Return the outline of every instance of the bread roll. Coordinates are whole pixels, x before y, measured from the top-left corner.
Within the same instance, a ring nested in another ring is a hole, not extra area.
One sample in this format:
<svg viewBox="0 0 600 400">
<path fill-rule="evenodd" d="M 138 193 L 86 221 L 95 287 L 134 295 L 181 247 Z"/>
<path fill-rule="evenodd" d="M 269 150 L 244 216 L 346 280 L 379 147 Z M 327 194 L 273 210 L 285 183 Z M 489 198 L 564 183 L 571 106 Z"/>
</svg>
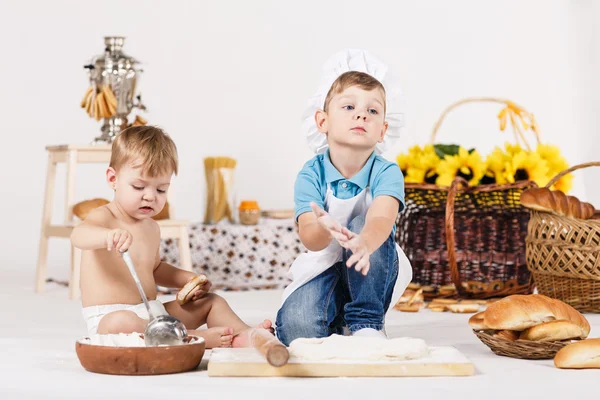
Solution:
<svg viewBox="0 0 600 400">
<path fill-rule="evenodd" d="M 454 313 L 475 313 L 479 311 L 480 307 L 480 305 L 476 304 L 450 304 L 446 305 L 446 309 L 447 309 Z"/>
<path fill-rule="evenodd" d="M 594 215 L 595 211 L 594 207 L 589 203 L 582 202 L 574 196 L 567 196 L 562 192 L 557 190 L 551 191 L 546 188 L 532 188 L 521 193 L 520 201 L 523 206 L 538 211 L 554 213 L 558 215 L 581 219 L 589 219 Z"/>
<path fill-rule="evenodd" d="M 519 332 L 515 331 L 507 330 L 502 330 L 494 333 L 494 336 L 496 336 L 509 341 L 515 341 L 520 338 L 519 337 Z"/>
<path fill-rule="evenodd" d="M 419 311 L 421 307 L 421 303 L 413 303 L 409 305 L 406 303 L 400 303 L 402 304 L 397 304 L 394 308 L 397 310 L 404 312 L 417 312 Z"/>
<path fill-rule="evenodd" d="M 521 331 L 534 326 L 547 322 L 557 320 L 564 320 L 572 322 L 580 327 L 586 338 L 590 330 L 590 325 L 583 315 L 572 307 L 558 300 L 552 299 L 542 295 L 534 294 L 532 295 L 512 295 L 490 304 L 485 312 L 483 324 L 491 329 L 498 330 L 514 330 Z"/>
<path fill-rule="evenodd" d="M 576 369 L 591 368 L 600 368 L 600 339 L 588 339 L 570 344 L 559 350 L 554 359 L 555 366 L 559 368 L 572 368 Z"/>
<path fill-rule="evenodd" d="M 89 200 L 85 200 L 74 205 L 73 208 L 73 214 L 78 217 L 82 221 L 86 219 L 88 214 L 94 209 L 100 207 L 109 203 L 109 201 L 105 199 L 101 198 L 96 198 Z"/>
<path fill-rule="evenodd" d="M 455 299 L 450 299 L 436 298 L 431 301 L 431 304 L 438 304 L 443 305 L 454 304 L 458 304 L 459 301 Z"/>
<path fill-rule="evenodd" d="M 206 276 L 202 274 L 196 276 L 186 283 L 182 289 L 178 292 L 177 297 L 177 301 L 181 306 L 191 300 L 194 294 L 201 286 L 205 284 L 208 280 Z"/>
<path fill-rule="evenodd" d="M 486 326 L 484 322 L 484 317 L 485 311 L 483 311 L 478 313 L 471 316 L 468 322 L 472 329 L 481 330 L 486 330 L 490 328 Z"/>
<path fill-rule="evenodd" d="M 431 306 L 429 307 L 430 311 L 435 312 L 445 312 L 446 310 L 447 309 L 443 306 L 435 306 L 431 307 Z"/>
<path fill-rule="evenodd" d="M 522 340 L 539 341 L 558 341 L 572 339 L 579 339 L 584 338 L 587 336 L 579 325 L 569 321 L 561 320 L 557 320 L 548 322 L 529 328 L 521 333 L 519 338 Z"/>
</svg>

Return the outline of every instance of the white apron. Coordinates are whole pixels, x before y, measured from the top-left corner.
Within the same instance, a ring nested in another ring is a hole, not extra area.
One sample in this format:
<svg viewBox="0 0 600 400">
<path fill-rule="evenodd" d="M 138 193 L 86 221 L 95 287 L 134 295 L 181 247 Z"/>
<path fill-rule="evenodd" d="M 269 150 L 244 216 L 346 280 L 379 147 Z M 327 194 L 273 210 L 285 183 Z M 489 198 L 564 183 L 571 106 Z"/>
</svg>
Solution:
<svg viewBox="0 0 600 400">
<path fill-rule="evenodd" d="M 309 251 L 298 256 L 290 268 L 288 276 L 292 281 L 283 292 L 282 305 L 293 292 L 325 271 L 336 263 L 343 260 L 343 249 L 336 240 L 332 239 L 328 247 L 318 252 Z M 346 199 L 335 198 L 329 184 L 328 185 L 324 208 L 335 220 L 345 227 L 357 216 L 362 215 L 366 217 L 368 209 L 372 202 L 372 197 L 369 186 L 352 198 Z M 390 305 L 388 310 L 392 309 L 412 279 L 412 270 L 410 262 L 400 247 L 395 243 L 398 256 L 398 276 L 394 288 Z"/>
</svg>

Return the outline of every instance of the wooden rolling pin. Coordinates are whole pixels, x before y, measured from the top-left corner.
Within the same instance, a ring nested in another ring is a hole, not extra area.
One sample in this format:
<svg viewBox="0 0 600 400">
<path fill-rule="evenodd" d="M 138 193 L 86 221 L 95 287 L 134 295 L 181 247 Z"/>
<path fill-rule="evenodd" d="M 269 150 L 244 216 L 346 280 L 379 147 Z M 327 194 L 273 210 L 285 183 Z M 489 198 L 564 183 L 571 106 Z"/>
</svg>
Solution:
<svg viewBox="0 0 600 400">
<path fill-rule="evenodd" d="M 282 344 L 275 336 L 264 329 L 256 328 L 251 330 L 249 336 L 250 344 L 264 356 L 269 364 L 275 367 L 280 367 L 288 363 L 289 353 L 287 347 Z"/>
</svg>

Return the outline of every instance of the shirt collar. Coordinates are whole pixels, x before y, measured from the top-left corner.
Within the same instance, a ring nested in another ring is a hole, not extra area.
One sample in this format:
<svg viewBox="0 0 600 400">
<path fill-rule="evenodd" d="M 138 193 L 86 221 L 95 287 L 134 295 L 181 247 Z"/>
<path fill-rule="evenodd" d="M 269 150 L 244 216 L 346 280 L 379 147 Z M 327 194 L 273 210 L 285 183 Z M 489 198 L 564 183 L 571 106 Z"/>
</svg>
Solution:
<svg viewBox="0 0 600 400">
<path fill-rule="evenodd" d="M 353 183 L 358 186 L 362 189 L 364 189 L 368 186 L 370 175 L 371 170 L 376 156 L 375 152 L 373 152 L 361 170 L 351 178 L 347 180 Z M 335 167 L 331 162 L 328 148 L 324 156 L 324 169 L 326 181 L 328 184 L 337 181 L 346 179 Z"/>
</svg>

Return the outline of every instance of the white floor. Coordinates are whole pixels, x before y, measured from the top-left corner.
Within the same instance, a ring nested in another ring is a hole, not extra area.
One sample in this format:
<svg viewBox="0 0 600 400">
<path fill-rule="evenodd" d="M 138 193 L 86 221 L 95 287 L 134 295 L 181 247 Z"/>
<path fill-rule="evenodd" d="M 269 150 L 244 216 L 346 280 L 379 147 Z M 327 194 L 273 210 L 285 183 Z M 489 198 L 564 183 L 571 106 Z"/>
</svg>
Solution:
<svg viewBox="0 0 600 400">
<path fill-rule="evenodd" d="M 551 361 L 527 361 L 496 356 L 472 334 L 467 324 L 469 315 L 427 312 L 411 313 L 390 312 L 387 329 L 389 336 L 409 336 L 422 338 L 432 345 L 454 345 L 476 365 L 476 376 L 457 378 L 324 378 L 319 379 L 297 378 L 208 378 L 206 370 L 206 356 L 197 372 L 163 376 L 141 377 L 109 376 L 87 372 L 80 365 L 74 349 L 76 339 L 86 334 L 78 302 L 68 301 L 66 288 L 50 283 L 45 293 L 37 295 L 33 293 L 33 278 L 30 273 L 3 270 L 0 282 L 0 299 L 3 305 L 0 321 L 0 399 L 41 398 L 114 398 L 202 398 L 213 396 L 221 399 L 242 397 L 246 399 L 261 398 L 306 399 L 346 398 L 369 399 L 427 399 L 431 398 L 458 399 L 531 399 L 536 398 L 555 399 L 595 397 L 593 388 L 597 386 L 600 375 L 599 370 L 567 371 L 556 369 Z M 233 308 L 249 323 L 254 324 L 265 318 L 274 318 L 280 295 L 279 291 L 235 292 L 222 293 L 230 302 Z M 600 337 L 600 315 L 587 315 L 592 327 L 591 337 Z"/>
</svg>

